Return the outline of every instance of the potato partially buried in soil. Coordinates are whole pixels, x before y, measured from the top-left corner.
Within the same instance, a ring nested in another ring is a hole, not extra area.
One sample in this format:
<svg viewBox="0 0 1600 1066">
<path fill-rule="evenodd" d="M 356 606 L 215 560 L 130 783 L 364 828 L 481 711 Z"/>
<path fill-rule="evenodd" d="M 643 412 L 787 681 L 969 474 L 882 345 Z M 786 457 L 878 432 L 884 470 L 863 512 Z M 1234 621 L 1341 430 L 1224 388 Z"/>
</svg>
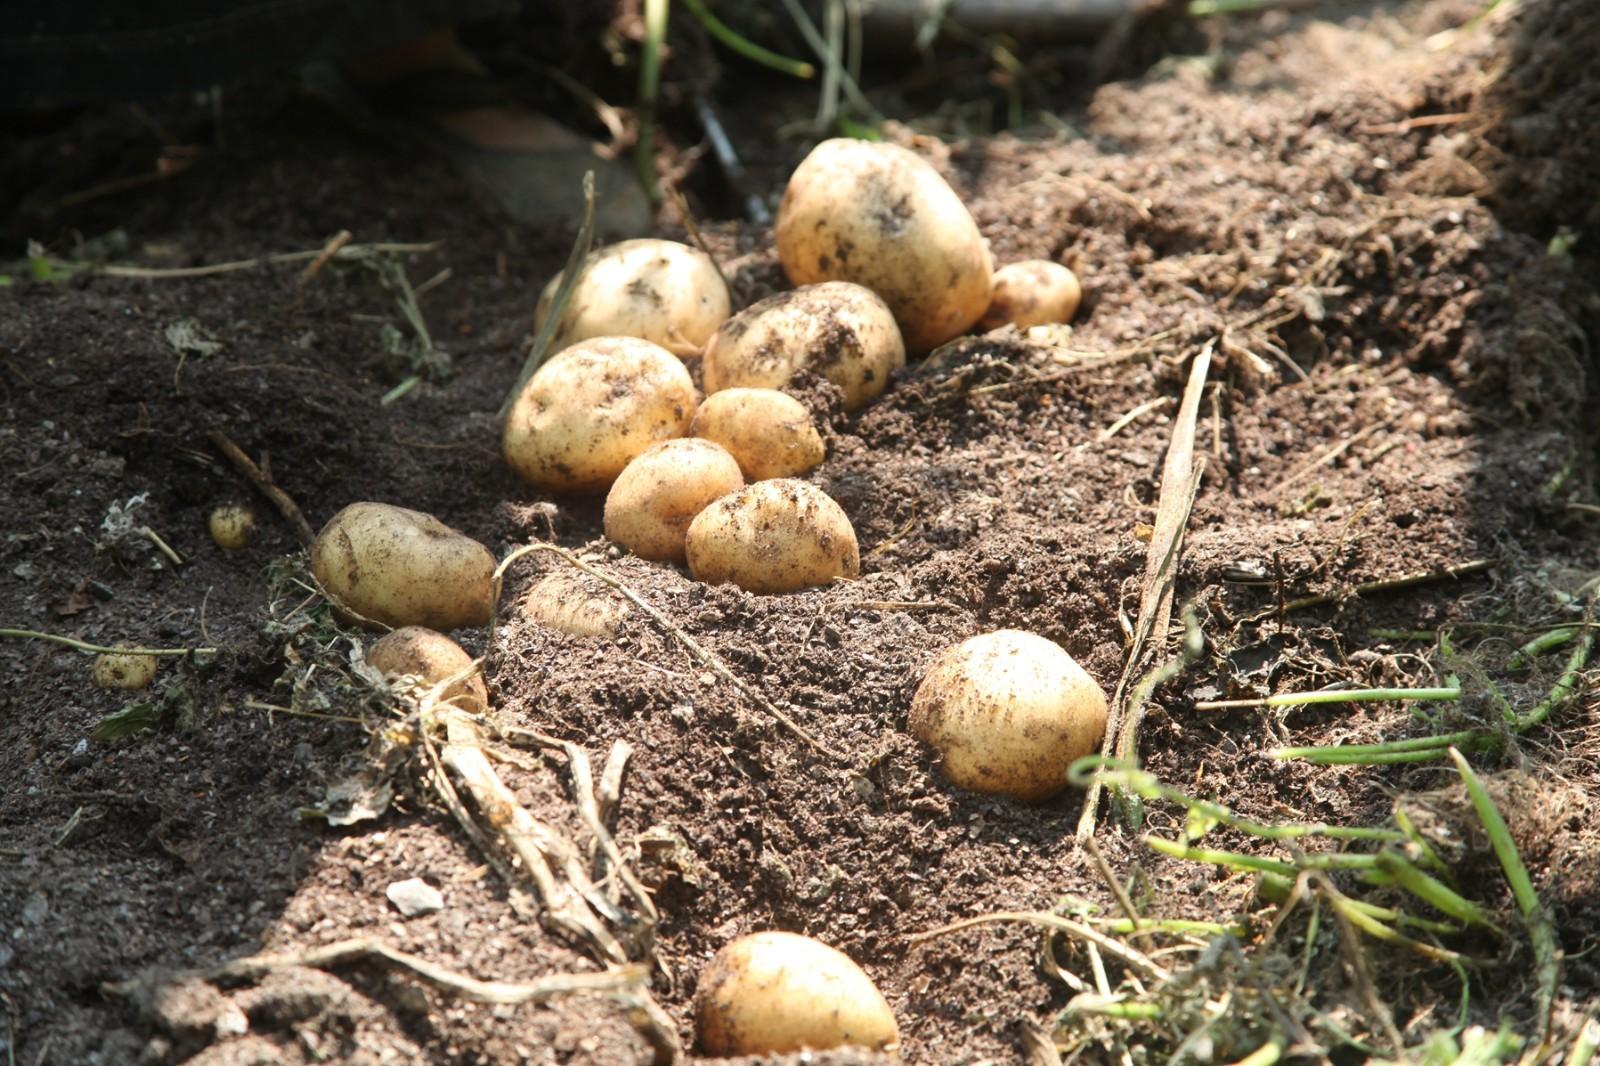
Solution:
<svg viewBox="0 0 1600 1066">
<path fill-rule="evenodd" d="M 522 616 L 555 631 L 582 637 L 613 637 L 631 608 L 621 595 L 589 575 L 564 567 L 552 570 L 532 585 L 521 602 L 519 610 Z"/>
<path fill-rule="evenodd" d="M 605 502 L 604 523 L 606 536 L 643 559 L 684 562 L 686 532 L 692 520 L 712 502 L 745 486 L 737 460 L 719 445 L 707 440 L 685 438 L 656 444 L 631 461 L 613 484 Z"/>
<path fill-rule="evenodd" d="M 731 582 L 752 593 L 780 593 L 829 584 L 838 577 L 853 578 L 860 574 L 860 558 L 856 536 L 846 513 L 827 494 L 809 483 L 792 479 L 776 479 L 757 482 L 708 506 L 690 523 L 686 543 L 688 565 L 694 578 L 713 584 Z"/>
<path fill-rule="evenodd" d="M 239 504 L 229 504 L 216 507 L 208 514 L 208 530 L 214 542 L 226 551 L 235 552 L 248 547 L 254 537 L 256 522 L 253 509 Z"/>
<path fill-rule="evenodd" d="M 746 479 L 752 481 L 801 475 L 823 462 L 825 447 L 805 406 L 789 395 L 773 389 L 737 387 L 713 393 L 702 402 L 691 423 L 689 435 L 712 441 L 729 451 Z"/>
<path fill-rule="evenodd" d="M 591 493 L 605 491 L 632 459 L 657 442 L 685 436 L 698 399 L 690 375 L 680 360 L 653 342 L 627 337 L 607 337 L 584 340 L 554 355 L 531 377 L 509 411 L 502 434 L 502 451 L 509 466 L 527 482 L 548 492 Z"/>
<path fill-rule="evenodd" d="M 869 289 L 847 282 L 825 282 L 770 296 L 750 306 L 724 324 L 708 345 L 703 364 L 704 384 L 708 395 L 736 387 L 779 389 L 804 367 L 840 387 L 847 410 L 857 410 L 885 391 L 891 373 L 905 365 L 906 347 L 888 305 Z"/>
<path fill-rule="evenodd" d="M 314 576 L 336 605 L 364 624 L 394 627 L 418 625 L 440 630 L 488 624 L 492 608 L 494 557 L 483 545 L 450 527 L 429 514 L 379 502 L 358 502 L 345 507 L 325 525 L 310 549 Z"/>
<path fill-rule="evenodd" d="M 366 662 L 387 678 L 409 676 L 417 678 L 426 686 L 435 686 L 470 667 L 474 659 L 458 643 L 441 633 L 421 626 L 408 626 L 393 631 L 373 643 L 366 653 Z M 488 691 L 480 673 L 474 673 L 448 687 L 440 694 L 439 701 L 471 713 L 482 714 L 488 709 Z"/>
<path fill-rule="evenodd" d="M 991 304 L 977 327 L 985 332 L 1011 323 L 1021 329 L 1045 324 L 1070 322 L 1077 310 L 1082 296 L 1081 286 L 1076 274 L 1068 267 L 1049 260 L 1026 260 L 1005 265 L 995 273 Z"/>
</svg>

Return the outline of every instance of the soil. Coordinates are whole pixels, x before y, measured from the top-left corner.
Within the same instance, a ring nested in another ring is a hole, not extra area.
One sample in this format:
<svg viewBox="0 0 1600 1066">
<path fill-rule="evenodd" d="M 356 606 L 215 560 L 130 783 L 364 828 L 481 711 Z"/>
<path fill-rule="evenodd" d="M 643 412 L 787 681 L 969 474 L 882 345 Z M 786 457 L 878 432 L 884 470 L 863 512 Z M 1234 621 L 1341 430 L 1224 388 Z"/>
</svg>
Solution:
<svg viewBox="0 0 1600 1066">
<path fill-rule="evenodd" d="M 304 261 L 200 277 L 15 279 L 0 295 L 2 624 L 88 640 L 221 650 L 165 663 L 150 695 L 95 689 L 84 653 L 40 641 L 0 642 L 0 1040 L 16 1063 L 644 1062 L 652 1052 L 625 1010 L 601 996 L 516 1007 L 469 1004 L 374 964 L 291 970 L 257 981 L 106 987 L 131 978 L 366 936 L 475 977 L 513 981 L 596 968 L 591 955 L 527 917 L 412 766 L 398 772 L 387 812 L 341 828 L 301 814 L 369 761 L 372 726 L 394 705 L 349 666 L 365 635 L 335 626 L 307 589 L 301 543 L 207 438 L 217 428 L 263 464 L 316 525 L 355 499 L 428 510 L 501 554 L 550 539 L 627 585 L 846 763 L 808 747 L 635 608 L 613 638 L 564 636 L 518 615 L 516 597 L 558 561 L 535 555 L 511 566 L 500 627 L 455 635 L 479 655 L 501 719 L 581 745 L 599 765 L 616 742 L 634 748 L 614 830 L 660 909 L 654 991 L 688 1048 L 698 970 L 731 937 L 773 927 L 816 935 L 861 962 L 896 1011 L 910 1063 L 1019 1061 L 1024 1020 L 1051 1024 L 1073 993 L 1041 970 L 1038 932 L 1001 923 L 913 943 L 912 935 L 990 911 L 1049 910 L 1066 897 L 1117 907 L 1090 855 L 1075 843 L 1081 790 L 1030 808 L 953 789 L 905 727 L 911 695 L 936 652 L 975 633 L 1011 626 L 1055 639 L 1110 692 L 1120 677 L 1177 398 L 1195 352 L 1215 352 L 1196 445 L 1206 462 L 1176 581 L 1206 640 L 1200 659 L 1158 691 L 1140 738 L 1147 770 L 1259 820 L 1381 825 L 1400 802 L 1443 841 L 1459 886 L 1502 918 L 1506 938 L 1457 938 L 1453 946 L 1498 964 L 1473 972 L 1468 1020 L 1534 1030 L 1533 963 L 1510 897 L 1452 772 L 1439 766 L 1316 766 L 1267 756 L 1279 744 L 1363 743 L 1430 732 L 1411 704 L 1199 711 L 1196 702 L 1344 684 L 1437 685 L 1444 671 L 1433 643 L 1396 632 L 1454 628 L 1467 694 L 1445 727 L 1497 720 L 1486 678 L 1523 710 L 1549 693 L 1566 653 L 1507 670 L 1508 651 L 1547 625 L 1580 621 L 1600 560 L 1594 504 L 1595 219 L 1596 19 L 1583 0 L 1548 0 L 1519 13 L 1453 0 L 1331 4 L 1191 27 L 1182 54 L 1087 85 L 1090 48 L 1049 52 L 1028 87 L 1064 128 L 972 134 L 913 77 L 885 80 L 892 136 L 923 151 L 965 198 L 999 261 L 1051 257 L 1083 277 L 1085 303 L 1063 344 L 995 335 L 958 342 L 897 376 L 885 397 L 853 416 L 820 378 L 796 386 L 826 428 L 829 458 L 812 476 L 851 516 L 864 560 L 860 581 L 788 596 L 753 596 L 626 556 L 602 540 L 599 501 L 536 496 L 500 463 L 496 411 L 517 373 L 534 297 L 565 259 L 569 238 L 513 225 L 442 162 L 359 135 L 318 101 L 279 93 L 240 106 L 203 162 L 178 176 L 47 215 L 40 206 L 105 179 L 156 142 L 124 107 L 76 115 L 18 141 L 1 178 L 19 210 L 11 228 L 62 255 L 171 269 L 319 247 L 343 228 L 359 242 L 440 242 L 398 257 L 452 369 L 383 404 L 398 379 L 383 331 L 408 329 L 374 270 L 332 266 L 303 281 Z M 1562 1026 L 1600 997 L 1600 713 L 1585 678 L 1546 724 L 1479 758 L 1554 922 L 1565 962 L 1555 1015 Z M 1383 1045 L 1379 1000 L 1411 1041 L 1454 1020 L 1459 991 L 1448 968 L 1369 943 L 1377 988 L 1364 985 L 1325 926 L 1310 985 L 1317 1006 Z M 1222 920 L 1259 908 L 1248 882 L 1219 868 L 1160 857 L 1102 810 L 1097 845 L 1152 915 Z M 770 203 L 806 144 L 771 133 L 816 100 L 740 70 L 717 87 L 725 118 Z M 767 231 L 723 216 L 704 160 L 690 181 L 745 301 L 783 285 Z M 560 758 L 531 756 L 499 769 L 533 815 L 585 841 Z M 255 507 L 259 533 L 248 550 L 226 553 L 206 536 L 208 511 L 230 501 Z M 443 910 L 404 919 L 384 896 L 390 883 L 420 877 L 443 892 Z M 140 700 L 153 728 L 96 740 L 105 718 Z M 1150 803 L 1144 830 L 1176 838 L 1184 809 Z M 938 86 L 943 99 L 995 102 L 982 77 Z M 1214 1050 L 1226 1062 L 1261 1042 L 1244 1024 Z M 1281 935 L 1297 961 L 1308 933 L 1299 919 Z M 681 126 L 667 163 L 695 164 Z M 1428 579 L 1390 591 L 1357 588 L 1410 575 Z M 1060 962 L 1088 976 L 1083 955 L 1058 946 Z M 1118 357 L 1075 366 L 1065 348 Z"/>
</svg>

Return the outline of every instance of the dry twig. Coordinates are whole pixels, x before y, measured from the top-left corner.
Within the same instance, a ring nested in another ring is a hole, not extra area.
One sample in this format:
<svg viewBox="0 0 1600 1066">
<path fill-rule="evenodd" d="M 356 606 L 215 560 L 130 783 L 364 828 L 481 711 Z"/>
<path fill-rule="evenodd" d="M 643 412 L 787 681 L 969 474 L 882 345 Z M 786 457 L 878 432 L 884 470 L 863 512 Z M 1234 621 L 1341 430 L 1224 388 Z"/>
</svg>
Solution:
<svg viewBox="0 0 1600 1066">
<path fill-rule="evenodd" d="M 209 440 L 225 455 L 238 471 L 260 492 L 270 500 L 288 522 L 303 546 L 309 547 L 315 539 L 315 533 L 297 504 L 283 489 L 276 485 L 270 477 L 220 429 L 211 429 L 207 434 Z"/>
</svg>

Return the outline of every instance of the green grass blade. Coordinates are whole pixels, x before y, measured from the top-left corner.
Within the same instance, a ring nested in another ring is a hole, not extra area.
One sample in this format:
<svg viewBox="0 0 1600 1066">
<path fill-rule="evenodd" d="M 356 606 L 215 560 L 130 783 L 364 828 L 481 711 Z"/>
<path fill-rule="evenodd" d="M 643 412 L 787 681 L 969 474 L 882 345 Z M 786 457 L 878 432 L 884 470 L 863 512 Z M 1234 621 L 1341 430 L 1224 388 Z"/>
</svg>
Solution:
<svg viewBox="0 0 1600 1066">
<path fill-rule="evenodd" d="M 1444 914 L 1466 924 L 1494 928 L 1493 922 L 1482 908 L 1453 891 L 1441 882 L 1420 870 L 1403 856 L 1391 850 L 1385 850 L 1377 855 L 1379 869 L 1392 877 L 1399 886 Z"/>
<path fill-rule="evenodd" d="M 771 51 L 737 33 L 714 15 L 701 0 L 683 0 L 684 5 L 714 39 L 743 57 L 764 66 L 800 79 L 811 79 L 815 74 L 815 67 L 811 63 L 790 58 Z"/>
</svg>

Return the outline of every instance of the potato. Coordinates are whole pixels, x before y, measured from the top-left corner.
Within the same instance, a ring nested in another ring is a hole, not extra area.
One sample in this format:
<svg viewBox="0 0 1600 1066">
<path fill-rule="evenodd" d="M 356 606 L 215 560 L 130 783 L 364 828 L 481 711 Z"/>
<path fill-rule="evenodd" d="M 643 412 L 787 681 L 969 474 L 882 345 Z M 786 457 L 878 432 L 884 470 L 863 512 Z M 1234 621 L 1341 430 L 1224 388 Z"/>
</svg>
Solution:
<svg viewBox="0 0 1600 1066">
<path fill-rule="evenodd" d="M 811 484 L 793 479 L 774 479 L 759 482 L 711 504 L 690 523 L 686 540 L 687 562 L 694 578 L 713 584 L 731 582 L 752 593 L 780 593 L 830 583 L 837 577 L 857 577 L 860 567 L 858 543 L 848 517 L 835 501 Z"/>
<path fill-rule="evenodd" d="M 158 669 L 158 658 L 154 656 L 123 652 L 104 652 L 96 655 L 91 668 L 91 674 L 94 684 L 102 688 L 126 690 L 137 690 L 147 688 L 153 681 Z"/>
<path fill-rule="evenodd" d="M 657 239 L 634 239 L 598 249 L 587 257 L 551 342 L 554 350 L 594 337 L 625 336 L 646 339 L 681 357 L 697 355 L 732 310 L 729 292 L 713 261 L 703 252 L 680 243 Z M 543 325 L 561 282 L 564 271 L 547 283 L 535 311 L 535 331 Z"/>
<path fill-rule="evenodd" d="M 1008 324 L 1024 329 L 1039 325 L 1070 322 L 1081 301 L 1081 286 L 1075 273 L 1067 267 L 1049 260 L 1027 260 L 1005 265 L 995 273 L 991 303 L 977 328 L 987 331 Z"/>
<path fill-rule="evenodd" d="M 554 355 L 532 376 L 512 406 L 503 428 L 502 449 L 507 463 L 522 478 L 540 490 L 589 494 L 606 490 L 631 460 L 655 443 L 685 435 L 697 401 L 694 385 L 683 363 L 655 343 L 635 338 L 609 337 L 584 340 Z"/>
<path fill-rule="evenodd" d="M 421 625 L 440 630 L 488 624 L 492 610 L 494 557 L 483 545 L 439 521 L 433 515 L 383 503 L 359 502 L 343 508 L 324 527 L 311 547 L 312 572 L 336 606 L 366 625 L 395 627 Z"/>
<path fill-rule="evenodd" d="M 990 306 L 992 259 L 975 222 L 957 195 L 930 164 L 909 150 L 895 145 L 840 138 L 823 141 L 801 162 L 789 180 L 776 220 L 776 247 L 785 272 L 796 286 L 837 279 L 862 284 L 881 296 L 900 325 L 908 352 L 922 354 L 968 330 Z"/>
<path fill-rule="evenodd" d="M 823 462 L 825 448 L 806 408 L 796 399 L 771 388 L 726 388 L 707 397 L 696 412 L 689 428 L 690 435 L 714 442 L 732 454 L 745 478 L 752 481 L 801 475 Z"/>
<path fill-rule="evenodd" d="M 806 936 L 774 931 L 746 935 L 724 946 L 701 973 L 693 1007 L 700 1048 L 712 1056 L 759 1055 L 854 1046 L 895 1053 L 901 1040 L 894 1015 L 873 982 L 847 955 Z"/>
<path fill-rule="evenodd" d="M 745 486 L 738 462 L 723 447 L 710 441 L 688 438 L 662 442 L 649 448 L 630 463 L 613 484 L 604 504 L 605 535 L 643 559 L 682 562 L 685 558 L 685 537 L 690 522 L 710 503 Z"/>
<path fill-rule="evenodd" d="M 1098 750 L 1107 722 L 1106 694 L 1066 651 L 1043 637 L 1017 630 L 1002 630 L 973 637 L 941 653 L 915 693 L 909 718 L 911 732 L 941 756 L 944 775 L 956 786 L 976 792 L 1005 795 L 1028 803 L 1041 802 L 1065 788 L 1067 767 L 1073 760 Z"/>
<path fill-rule="evenodd" d="M 578 571 L 562 568 L 550 572 L 532 586 L 520 604 L 520 613 L 527 618 L 556 631 L 583 637 L 614 637 L 621 620 L 630 612 L 629 604 L 617 593 L 597 580 Z"/>
<path fill-rule="evenodd" d="M 434 686 L 470 667 L 474 659 L 457 642 L 442 634 L 422 626 L 408 626 L 391 632 L 375 642 L 366 653 L 366 662 L 387 678 L 410 676 L 419 679 L 426 687 Z M 487 689 L 481 673 L 475 673 L 445 688 L 438 699 L 470 713 L 484 714 L 488 707 Z"/>
<path fill-rule="evenodd" d="M 211 511 L 208 517 L 208 529 L 215 543 L 227 551 L 238 551 L 247 547 L 253 538 L 255 527 L 255 514 L 248 506 L 233 504 L 220 506 Z"/>
<path fill-rule="evenodd" d="M 847 410 L 857 410 L 884 392 L 891 372 L 905 366 L 905 346 L 889 307 L 868 288 L 845 282 L 827 282 L 765 297 L 722 325 L 707 347 L 703 365 L 704 383 L 708 395 L 733 387 L 781 388 L 804 366 L 841 388 Z"/>
</svg>

